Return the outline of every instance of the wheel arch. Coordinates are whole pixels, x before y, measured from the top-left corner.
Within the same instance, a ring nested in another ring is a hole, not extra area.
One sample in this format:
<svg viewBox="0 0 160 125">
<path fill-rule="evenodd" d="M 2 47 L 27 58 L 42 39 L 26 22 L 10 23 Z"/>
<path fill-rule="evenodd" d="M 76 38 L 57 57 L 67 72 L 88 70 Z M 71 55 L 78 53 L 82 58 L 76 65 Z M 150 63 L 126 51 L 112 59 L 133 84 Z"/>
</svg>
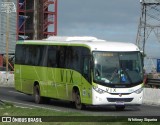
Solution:
<svg viewBox="0 0 160 125">
<path fill-rule="evenodd" d="M 78 86 L 73 86 L 72 91 L 72 100 L 74 103 L 75 99 L 75 94 L 78 90 L 80 94 L 81 96 L 81 94 L 80 90 Z"/>
<path fill-rule="evenodd" d="M 34 86 L 39 85 L 39 83 L 40 82 L 36 81 L 34 82 Z"/>
<path fill-rule="evenodd" d="M 33 95 L 34 93 L 34 88 L 37 84 L 38 85 L 40 89 L 40 85 L 38 81 L 34 81 L 33 88 Z"/>
</svg>

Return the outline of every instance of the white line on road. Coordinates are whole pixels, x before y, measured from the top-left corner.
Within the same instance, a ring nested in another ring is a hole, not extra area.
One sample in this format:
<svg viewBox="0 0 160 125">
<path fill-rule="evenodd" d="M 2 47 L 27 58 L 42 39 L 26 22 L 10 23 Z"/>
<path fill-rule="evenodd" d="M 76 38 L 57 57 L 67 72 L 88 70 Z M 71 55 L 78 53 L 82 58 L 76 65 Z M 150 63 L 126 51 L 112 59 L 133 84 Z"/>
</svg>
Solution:
<svg viewBox="0 0 160 125">
<path fill-rule="evenodd" d="M 13 91 L 8 91 L 11 93 L 21 94 L 24 95 L 24 93 L 17 92 Z"/>
<path fill-rule="evenodd" d="M 29 109 L 27 108 L 32 109 L 34 108 L 32 108 L 21 106 L 17 106 L 16 104 L 15 108 L 16 107 L 27 109 L 25 108 Z"/>
<path fill-rule="evenodd" d="M 37 108 L 41 108 L 49 110 L 60 111 L 62 111 L 57 109 L 52 108 L 48 108 L 40 106 L 33 105 L 21 103 L 13 101 L 3 100 L 1 101 L 3 101 L 16 104 L 22 105 L 29 106 Z M 63 110 L 63 112 L 64 112 L 64 111 Z"/>
</svg>

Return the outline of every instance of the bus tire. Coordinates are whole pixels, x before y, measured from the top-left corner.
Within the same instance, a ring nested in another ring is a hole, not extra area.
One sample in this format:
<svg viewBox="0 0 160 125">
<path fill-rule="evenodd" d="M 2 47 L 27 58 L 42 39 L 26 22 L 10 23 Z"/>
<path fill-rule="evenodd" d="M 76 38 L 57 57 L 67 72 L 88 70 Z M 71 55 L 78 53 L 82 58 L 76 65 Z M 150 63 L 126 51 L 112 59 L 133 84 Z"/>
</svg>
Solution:
<svg viewBox="0 0 160 125">
<path fill-rule="evenodd" d="M 119 111 L 123 111 L 125 108 L 125 106 L 120 106 L 119 105 L 115 106 L 116 110 Z"/>
<path fill-rule="evenodd" d="M 43 99 L 40 95 L 40 90 L 39 85 L 35 85 L 34 88 L 34 99 L 36 104 L 41 104 L 43 101 Z"/>
<path fill-rule="evenodd" d="M 76 109 L 81 110 L 85 108 L 85 105 L 81 103 L 81 99 L 79 90 L 78 89 L 75 93 L 75 97 L 74 95 L 75 99 L 75 105 Z"/>
</svg>

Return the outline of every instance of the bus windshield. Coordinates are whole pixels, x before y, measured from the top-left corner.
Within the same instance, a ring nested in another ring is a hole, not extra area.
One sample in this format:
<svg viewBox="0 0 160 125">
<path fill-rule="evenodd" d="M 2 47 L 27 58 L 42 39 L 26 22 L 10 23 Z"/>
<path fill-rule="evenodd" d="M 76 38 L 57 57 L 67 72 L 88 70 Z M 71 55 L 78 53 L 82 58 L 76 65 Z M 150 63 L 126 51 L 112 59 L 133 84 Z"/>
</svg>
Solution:
<svg viewBox="0 0 160 125">
<path fill-rule="evenodd" d="M 137 84 L 141 82 L 142 82 L 143 78 L 142 58 L 142 57 L 140 52 L 98 52 L 100 51 L 96 52 L 97 51 L 93 52 L 94 67 L 93 72 L 94 70 L 94 82 L 98 83 L 107 84 Z"/>
</svg>

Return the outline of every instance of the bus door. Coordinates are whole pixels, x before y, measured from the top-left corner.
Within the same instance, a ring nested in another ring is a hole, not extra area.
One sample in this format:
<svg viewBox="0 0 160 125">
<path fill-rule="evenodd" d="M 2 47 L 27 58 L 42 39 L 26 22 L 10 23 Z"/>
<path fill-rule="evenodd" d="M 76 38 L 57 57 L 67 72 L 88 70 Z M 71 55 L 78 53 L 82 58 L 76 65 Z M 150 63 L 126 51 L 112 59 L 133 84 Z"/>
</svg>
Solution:
<svg viewBox="0 0 160 125">
<path fill-rule="evenodd" d="M 89 102 L 89 101 L 91 98 L 91 73 L 90 58 L 91 60 L 90 56 L 85 56 L 83 59 L 83 64 L 82 68 L 83 66 L 82 73 L 82 87 L 81 91 L 82 89 L 81 94 L 83 103 L 85 103 Z"/>
</svg>

